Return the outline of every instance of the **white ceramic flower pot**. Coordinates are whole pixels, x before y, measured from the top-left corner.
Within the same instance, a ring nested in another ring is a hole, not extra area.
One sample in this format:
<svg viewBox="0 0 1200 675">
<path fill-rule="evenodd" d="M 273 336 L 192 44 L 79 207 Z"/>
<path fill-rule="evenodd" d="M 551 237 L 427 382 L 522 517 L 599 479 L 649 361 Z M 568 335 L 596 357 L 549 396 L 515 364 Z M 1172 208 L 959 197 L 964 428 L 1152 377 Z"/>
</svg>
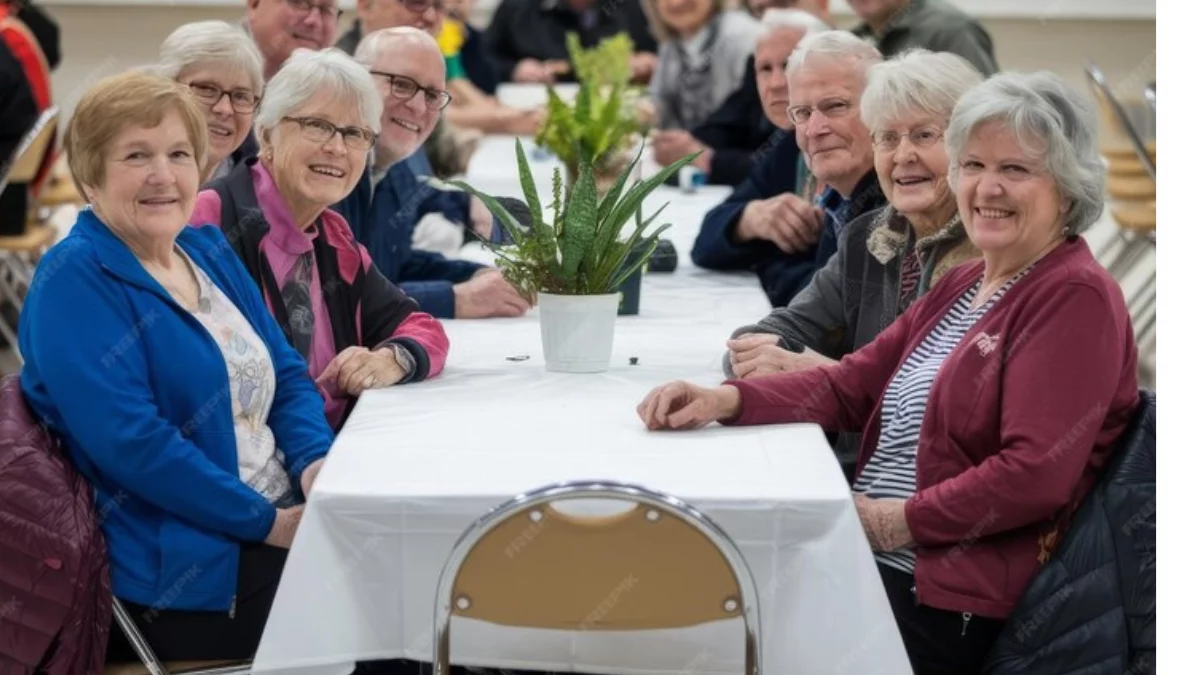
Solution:
<svg viewBox="0 0 1200 675">
<path fill-rule="evenodd" d="M 547 370 L 555 372 L 590 373 L 607 371 L 610 365 L 619 299 L 619 294 L 580 296 L 539 293 L 538 301 L 543 350 Z"/>
</svg>

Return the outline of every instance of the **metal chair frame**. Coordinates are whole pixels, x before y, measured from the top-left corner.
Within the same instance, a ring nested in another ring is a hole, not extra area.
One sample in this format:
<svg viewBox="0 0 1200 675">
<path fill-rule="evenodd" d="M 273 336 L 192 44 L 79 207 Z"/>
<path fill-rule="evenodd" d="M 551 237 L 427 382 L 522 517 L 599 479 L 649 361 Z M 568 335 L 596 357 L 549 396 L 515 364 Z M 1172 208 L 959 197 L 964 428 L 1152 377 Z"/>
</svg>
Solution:
<svg viewBox="0 0 1200 675">
<path fill-rule="evenodd" d="M 127 638 L 150 675 L 249 675 L 251 671 L 251 664 L 238 664 L 209 668 L 201 668 L 178 670 L 174 671 L 170 670 L 158 658 L 120 600 L 113 596 L 113 615 L 126 638 Z"/>
<path fill-rule="evenodd" d="M 448 675 L 450 667 L 450 623 L 454 614 L 453 593 L 462 567 L 476 545 L 491 530 L 528 508 L 549 504 L 555 501 L 583 499 L 611 499 L 640 504 L 659 509 L 682 520 L 707 538 L 722 555 L 732 571 L 741 592 L 746 635 L 746 675 L 762 675 L 763 650 L 761 638 L 762 634 L 758 592 L 750 569 L 737 546 L 718 524 L 701 512 L 678 498 L 639 486 L 611 481 L 579 481 L 550 485 L 519 495 L 489 511 L 466 529 L 453 548 L 441 572 L 436 593 L 434 620 L 433 671 L 434 675 Z"/>
</svg>

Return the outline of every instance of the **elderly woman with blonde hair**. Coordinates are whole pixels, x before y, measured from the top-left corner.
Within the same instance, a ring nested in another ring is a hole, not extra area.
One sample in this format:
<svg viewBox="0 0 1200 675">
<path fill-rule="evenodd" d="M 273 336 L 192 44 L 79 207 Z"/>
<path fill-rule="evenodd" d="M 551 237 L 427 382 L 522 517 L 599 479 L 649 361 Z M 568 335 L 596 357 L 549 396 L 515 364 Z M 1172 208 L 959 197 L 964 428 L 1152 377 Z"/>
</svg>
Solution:
<svg viewBox="0 0 1200 675">
<path fill-rule="evenodd" d="M 1097 113 L 1091 102 L 1052 73 L 995 75 L 961 97 L 944 133 L 950 180 L 967 235 L 983 259 L 958 266 L 873 341 L 835 363 L 707 388 L 677 381 L 652 390 L 637 410 L 650 430 L 697 428 L 718 420 L 725 424 L 817 423 L 826 431 L 863 433 L 853 485 L 856 505 L 916 675 L 977 674 L 1005 623 L 1104 468 L 1138 406 L 1136 342 L 1122 292 L 1079 235 L 1102 215 L 1105 172 L 1099 154 Z"/>
<path fill-rule="evenodd" d="M 250 277 L 218 229 L 186 227 L 195 203 L 209 135 L 205 117 L 185 87 L 161 76 L 137 72 L 106 78 L 83 95 L 67 128 L 65 145 L 72 177 L 88 202 L 67 237 L 42 258 L 20 317 L 21 387 L 32 410 L 63 443 L 75 467 L 93 486 L 112 569 L 112 587 L 161 659 L 244 659 L 254 655 L 307 496 L 334 437 L 322 413 L 322 400 L 301 357 L 288 344 Z M 111 658 L 134 660 L 133 652 L 114 628 Z"/>
<path fill-rule="evenodd" d="M 248 136 L 263 93 L 263 57 L 250 36 L 227 22 L 213 20 L 188 23 L 178 28 L 165 39 L 160 48 L 158 72 L 187 86 L 205 115 L 208 133 L 208 155 L 206 164 L 201 171 L 201 183 L 227 174 L 236 160 L 236 152 Z"/>
</svg>

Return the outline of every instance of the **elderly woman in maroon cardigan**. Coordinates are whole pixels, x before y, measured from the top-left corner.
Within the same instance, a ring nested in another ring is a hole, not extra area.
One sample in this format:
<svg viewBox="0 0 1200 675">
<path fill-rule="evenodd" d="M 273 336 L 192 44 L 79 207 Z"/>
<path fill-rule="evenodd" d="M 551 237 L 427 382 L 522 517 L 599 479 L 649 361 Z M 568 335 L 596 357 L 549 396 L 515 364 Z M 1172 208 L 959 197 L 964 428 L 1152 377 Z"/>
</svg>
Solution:
<svg viewBox="0 0 1200 675">
<path fill-rule="evenodd" d="M 864 433 L 852 491 L 912 665 L 917 675 L 978 672 L 1004 622 L 1048 556 L 1077 505 L 1093 485 L 1137 405 L 1136 344 L 1121 290 L 1078 235 L 1102 214 L 1104 173 L 1098 154 L 1097 116 L 1088 101 L 1052 74 L 997 75 L 963 96 L 945 134 L 960 215 L 983 260 L 958 267 L 876 339 L 835 365 L 705 388 L 677 381 L 652 390 L 637 410 L 649 429 L 689 429 L 715 422 L 738 425 L 811 422 L 831 431 Z"/>
</svg>

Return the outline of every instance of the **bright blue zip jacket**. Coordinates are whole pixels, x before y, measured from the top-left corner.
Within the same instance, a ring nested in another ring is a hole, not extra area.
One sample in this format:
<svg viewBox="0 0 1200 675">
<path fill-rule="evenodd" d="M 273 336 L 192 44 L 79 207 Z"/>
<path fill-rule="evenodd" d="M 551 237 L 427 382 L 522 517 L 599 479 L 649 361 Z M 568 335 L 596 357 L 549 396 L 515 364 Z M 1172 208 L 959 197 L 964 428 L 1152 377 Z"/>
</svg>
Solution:
<svg viewBox="0 0 1200 675">
<path fill-rule="evenodd" d="M 159 609 L 231 610 L 235 600 L 241 542 L 263 542 L 275 521 L 275 506 L 239 479 L 227 367 L 221 352 L 204 327 L 171 299 L 167 291 L 149 275 L 127 247 L 89 210 L 84 210 L 70 234 L 42 258 L 20 317 L 19 345 L 25 360 L 21 387 L 32 409 L 63 441 L 74 464 L 96 490 L 96 506 L 109 547 L 114 593 L 120 598 Z M 327 453 L 334 437 L 323 414 L 323 402 L 300 355 L 289 344 L 263 302 L 260 292 L 217 227 L 184 228 L 175 241 L 236 305 L 268 347 L 275 369 L 276 391 L 268 421 L 296 490 L 302 470 Z"/>
</svg>

